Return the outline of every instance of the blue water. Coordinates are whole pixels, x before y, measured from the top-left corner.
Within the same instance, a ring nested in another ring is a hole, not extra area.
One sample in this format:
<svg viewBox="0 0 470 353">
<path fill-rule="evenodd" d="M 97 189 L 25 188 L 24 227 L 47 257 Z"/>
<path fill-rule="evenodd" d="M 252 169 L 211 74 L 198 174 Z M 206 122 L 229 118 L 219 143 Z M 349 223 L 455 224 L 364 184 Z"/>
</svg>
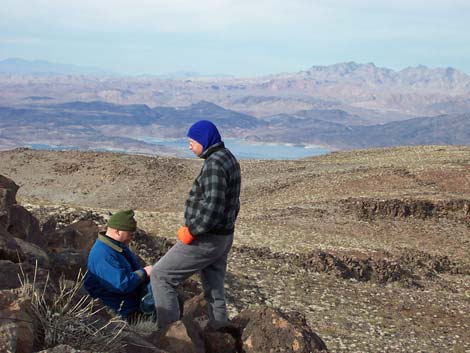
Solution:
<svg viewBox="0 0 470 353">
<path fill-rule="evenodd" d="M 298 159 L 325 154 L 332 151 L 321 147 L 308 147 L 300 145 L 275 144 L 271 143 L 254 143 L 232 138 L 233 139 L 224 139 L 225 144 L 238 159 L 256 159 L 269 160 L 280 159 L 285 160 Z M 193 153 L 188 149 L 188 139 L 175 139 L 148 137 L 140 137 L 139 140 L 152 144 L 168 147 L 178 155 L 182 157 L 195 157 Z M 34 149 L 51 150 L 69 150 L 74 148 L 65 148 L 61 146 L 57 146 L 44 144 L 30 144 L 29 147 Z M 97 151 L 106 151 L 106 149 L 93 149 Z M 119 152 L 127 152 L 123 150 Z"/>
<path fill-rule="evenodd" d="M 48 150 L 60 150 L 60 147 L 56 146 L 49 145 L 45 144 L 30 144 L 29 147 L 33 149 Z"/>
<path fill-rule="evenodd" d="M 245 142 L 247 141 L 239 139 L 232 138 L 230 139 L 223 139 L 225 144 L 238 159 L 297 159 L 325 154 L 331 152 L 331 150 L 320 147 L 308 147 L 300 145 L 274 144 Z M 172 139 L 149 137 L 140 137 L 139 139 L 148 143 L 166 146 L 181 153 L 182 156 L 187 157 L 194 157 L 194 155 L 188 148 L 188 139 Z"/>
</svg>

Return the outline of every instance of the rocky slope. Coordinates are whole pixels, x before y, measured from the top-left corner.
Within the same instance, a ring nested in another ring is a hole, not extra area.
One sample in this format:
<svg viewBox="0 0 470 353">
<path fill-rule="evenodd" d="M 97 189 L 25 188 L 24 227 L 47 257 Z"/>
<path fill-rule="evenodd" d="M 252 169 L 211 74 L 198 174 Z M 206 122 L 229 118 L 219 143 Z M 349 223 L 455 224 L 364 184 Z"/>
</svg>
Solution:
<svg viewBox="0 0 470 353">
<path fill-rule="evenodd" d="M 333 352 L 465 352 L 470 349 L 468 334 L 470 323 L 468 295 L 470 268 L 470 147 L 428 146 L 341 152 L 299 161 L 242 161 L 242 205 L 229 270 L 227 289 L 232 317 L 252 304 L 266 304 L 286 311 L 293 310 L 304 313 L 309 324 Z M 87 152 L 49 152 L 20 149 L 0 153 L 0 172 L 20 184 L 18 200 L 44 224 L 49 213 L 60 215 L 67 221 L 76 212 L 95 212 L 106 216 L 108 211 L 129 207 L 137 209 L 139 226 L 152 237 L 137 239 L 135 246 L 143 258 L 150 262 L 156 261 L 161 254 L 159 247 L 162 243 L 174 241 L 174 232 L 181 225 L 184 199 L 201 164 L 198 160 Z"/>
<path fill-rule="evenodd" d="M 86 270 L 87 256 L 98 234 L 99 228 L 107 223 L 102 216 L 94 212 L 80 211 L 52 213 L 42 208 L 36 210 L 41 222 L 15 201 L 18 187 L 12 180 L 0 175 L 0 262 L 2 269 L 0 276 L 0 351 L 23 353 L 35 352 L 52 353 L 76 352 L 171 353 L 252 353 L 272 351 L 280 351 L 304 353 L 327 351 L 325 343 L 308 325 L 303 314 L 299 312 L 284 313 L 278 309 L 264 305 L 244 310 L 233 318 L 233 324 L 223 328 L 215 328 L 208 324 L 208 305 L 197 282 L 190 279 L 179 289 L 183 305 L 181 319 L 164 330 L 157 330 L 156 324 L 150 320 L 128 323 L 114 316 L 98 302 L 88 297 L 82 287 L 83 274 Z M 163 254 L 173 242 L 151 237 L 139 229 L 133 244 L 141 254 L 144 244 L 151 245 L 145 249 L 153 254 Z"/>
</svg>

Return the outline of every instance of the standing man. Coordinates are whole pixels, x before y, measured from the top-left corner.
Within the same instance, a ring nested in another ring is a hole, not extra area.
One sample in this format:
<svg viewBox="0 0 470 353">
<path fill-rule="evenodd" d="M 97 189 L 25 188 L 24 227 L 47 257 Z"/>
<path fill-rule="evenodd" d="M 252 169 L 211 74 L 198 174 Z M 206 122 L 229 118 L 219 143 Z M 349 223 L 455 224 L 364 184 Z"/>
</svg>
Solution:
<svg viewBox="0 0 470 353">
<path fill-rule="evenodd" d="M 146 294 L 147 287 L 152 266 L 146 266 L 142 268 L 137 257 L 128 247 L 136 230 L 136 223 L 133 210 L 125 210 L 113 214 L 108 220 L 106 235 L 99 235 L 89 254 L 88 261 L 88 270 L 85 277 L 84 286 L 92 297 L 101 299 L 103 303 L 115 312 L 130 321 L 142 314 L 141 300 Z"/>
<path fill-rule="evenodd" d="M 224 282 L 227 264 L 227 258 L 232 245 L 235 223 L 240 207 L 239 197 L 241 180 L 239 163 L 233 155 L 225 146 L 215 125 L 211 121 L 202 120 L 192 125 L 188 132 L 189 144 L 189 149 L 200 158 L 205 159 L 200 173 L 194 181 L 185 204 L 184 220 L 186 224 L 177 231 L 179 240 L 153 267 L 151 275 L 151 284 L 154 296 L 157 298 L 156 307 L 159 327 L 164 328 L 173 322 L 179 320 L 179 305 L 177 297 L 176 287 L 196 272 L 200 273 L 205 298 L 210 305 L 209 315 L 210 323 L 216 327 L 225 326 L 228 321 L 224 290 Z"/>
</svg>

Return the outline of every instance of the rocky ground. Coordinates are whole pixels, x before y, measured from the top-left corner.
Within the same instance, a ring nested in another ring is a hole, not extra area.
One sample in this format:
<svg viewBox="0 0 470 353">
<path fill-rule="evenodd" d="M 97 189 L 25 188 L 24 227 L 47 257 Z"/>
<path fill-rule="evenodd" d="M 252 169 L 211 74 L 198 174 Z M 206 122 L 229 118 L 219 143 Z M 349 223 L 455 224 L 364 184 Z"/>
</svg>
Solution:
<svg viewBox="0 0 470 353">
<path fill-rule="evenodd" d="M 470 249 L 470 147 L 423 147 L 384 149 L 336 153 L 299 161 L 242 161 L 242 206 L 227 278 L 227 291 L 232 315 L 253 304 L 263 303 L 287 310 L 304 311 L 313 330 L 319 334 L 332 352 L 470 352 Z M 106 219 L 109 211 L 130 207 L 137 209 L 139 225 L 158 242 L 172 241 L 182 219 L 182 209 L 186 194 L 201 165 L 198 160 L 87 152 L 49 152 L 21 149 L 0 153 L 0 172 L 20 184 L 17 199 L 41 220 L 49 213 L 61 214 L 68 223 L 73 214 L 91 212 Z M 137 239 L 134 245 L 148 262 L 156 261 L 161 254 L 147 241 Z"/>
</svg>

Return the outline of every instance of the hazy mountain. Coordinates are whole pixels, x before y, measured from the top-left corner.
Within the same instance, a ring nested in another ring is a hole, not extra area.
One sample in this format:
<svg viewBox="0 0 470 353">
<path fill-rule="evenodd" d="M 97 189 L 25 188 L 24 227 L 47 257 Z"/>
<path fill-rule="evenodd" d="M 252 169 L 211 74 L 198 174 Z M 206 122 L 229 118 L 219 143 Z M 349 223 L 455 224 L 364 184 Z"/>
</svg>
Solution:
<svg viewBox="0 0 470 353">
<path fill-rule="evenodd" d="M 184 129 L 196 121 L 205 119 L 213 121 L 220 127 L 229 131 L 233 129 L 249 129 L 259 127 L 265 125 L 265 123 L 251 116 L 226 109 L 209 102 L 202 101 L 186 107 L 175 108 L 169 107 L 156 107 L 152 109 L 143 104 L 121 105 L 99 101 L 91 102 L 71 102 L 60 104 L 34 107 L 30 107 L 27 114 L 29 116 L 42 116 L 45 120 L 52 117 L 59 123 L 71 118 L 73 123 L 78 124 L 86 124 L 94 126 L 98 126 L 103 124 L 122 125 L 135 125 L 142 126 L 156 124 L 163 127 L 169 128 Z M 18 116 L 24 115 L 19 112 Z"/>
<path fill-rule="evenodd" d="M 42 60 L 27 60 L 19 58 L 9 58 L 4 60 L 0 61 L 0 73 L 19 74 L 28 74 L 51 75 L 66 75 L 70 74 L 75 75 L 97 75 L 110 74 L 111 71 L 93 67 L 88 67 L 66 64 L 53 63 Z"/>
<path fill-rule="evenodd" d="M 11 146 L 14 141 L 35 141 L 46 145 L 49 138 L 56 144 L 66 143 L 71 139 L 80 138 L 80 145 L 86 145 L 88 140 L 95 142 L 103 137 L 121 136 L 130 139 L 125 143 L 132 145 L 133 139 L 150 136 L 178 138 L 184 136 L 189 126 L 198 120 L 209 119 L 217 125 L 225 137 L 237 137 L 259 142 L 272 142 L 329 146 L 333 148 L 344 149 L 390 146 L 432 144 L 470 145 L 470 113 L 417 118 L 384 124 L 366 125 L 360 117 L 341 110 L 312 110 L 300 111 L 294 114 L 279 114 L 263 119 L 232 111 L 204 101 L 181 108 L 165 107 L 151 108 L 144 104 L 124 105 L 96 101 L 92 102 L 72 102 L 50 105 L 33 105 L 22 107 L 0 107 L 0 128 L 5 146 Z"/>
<path fill-rule="evenodd" d="M 325 145 L 347 149 L 360 147 L 426 144 L 469 144 L 467 119 L 470 111 L 470 76 L 452 68 L 428 68 L 424 66 L 410 67 L 399 71 L 378 67 L 371 63 L 363 64 L 350 62 L 324 66 L 314 66 L 305 71 L 250 78 L 197 78 L 173 80 L 150 77 L 95 76 L 89 75 L 40 75 L 0 74 L 0 121 L 3 132 L 3 140 L 10 144 L 20 126 L 23 136 L 27 138 L 26 132 L 37 135 L 37 129 L 45 124 L 52 129 L 69 129 L 66 134 L 73 134 L 73 129 L 83 129 L 107 136 L 124 136 L 130 138 L 141 136 L 170 137 L 183 137 L 188 126 L 199 119 L 211 119 L 222 129 L 225 136 L 263 141 Z M 16 60 L 2 61 L 3 67 L 14 64 Z"/>
<path fill-rule="evenodd" d="M 355 114 L 350 114 L 345 111 L 337 109 L 314 109 L 312 110 L 306 110 L 300 111 L 295 113 L 295 116 L 322 120 L 328 122 L 334 122 L 345 125 L 367 125 L 368 121 Z"/>
<path fill-rule="evenodd" d="M 267 123 L 250 116 L 225 109 L 209 102 L 200 102 L 187 107 L 178 108 L 166 107 L 159 107 L 152 109 L 145 105 L 121 105 L 98 101 L 93 102 L 70 102 L 61 104 L 41 105 L 32 105 L 21 107 L 0 107 L 0 149 L 12 148 L 18 146 L 39 144 L 71 147 L 86 149 L 117 148 L 123 151 L 128 150 L 150 153 L 157 151 L 151 145 L 137 141 L 138 138 L 151 136 L 156 137 L 184 137 L 189 126 L 200 119 L 209 119 L 215 123 L 226 137 L 244 136 L 253 129 L 260 128 L 267 125 Z"/>
<path fill-rule="evenodd" d="M 353 127 L 349 134 L 345 135 L 343 139 L 340 138 L 348 148 L 365 147 L 409 146 L 422 145 L 470 145 L 470 113 L 465 114 L 418 118 L 397 122 L 392 122 L 384 125 Z"/>
<path fill-rule="evenodd" d="M 246 129 L 246 130 L 259 127 L 266 125 L 264 122 L 251 116 L 226 109 L 209 102 L 202 101 L 190 106 L 176 109 L 164 107 L 162 108 L 155 108 L 152 110 L 159 115 L 158 123 L 165 126 L 173 126 L 175 127 L 188 126 L 199 120 L 211 120 L 218 126 L 226 130 L 239 129 Z"/>
<path fill-rule="evenodd" d="M 228 78 L 233 77 L 232 75 L 222 74 L 202 74 L 197 72 L 189 71 L 175 71 L 177 72 L 172 72 L 163 74 L 153 75 L 149 75 L 159 79 L 178 80 L 190 79 L 209 78 Z M 143 76 L 147 76 L 148 75 L 143 75 Z"/>
<path fill-rule="evenodd" d="M 277 142 L 324 145 L 342 149 L 347 149 L 394 146 L 431 145 L 470 145 L 470 114 L 446 115 L 435 117 L 423 117 L 371 126 L 344 124 L 335 119 L 328 121 L 328 114 L 323 116 L 319 113 L 312 117 L 284 114 L 269 119 L 270 125 L 269 129 L 259 130 L 254 130 L 248 138 L 252 140 Z"/>
<path fill-rule="evenodd" d="M 398 87 L 417 88 L 440 91 L 444 89 L 459 90 L 466 92 L 470 92 L 470 77 L 462 72 L 452 68 L 434 68 L 432 69 L 422 65 L 415 67 L 409 67 L 399 71 L 395 71 L 391 69 L 377 67 L 373 63 L 363 64 L 358 64 L 353 62 L 324 66 L 314 66 L 308 70 L 291 75 L 280 75 L 279 78 L 290 77 L 307 77 L 326 84 L 340 81 L 347 84 L 367 85 L 373 87 L 378 85 L 391 87 Z"/>
<path fill-rule="evenodd" d="M 207 101 L 228 109 L 260 118 L 286 113 L 291 114 L 301 111 L 331 109 L 342 110 L 352 115 L 357 115 L 369 124 L 377 124 L 423 116 L 467 113 L 470 105 L 470 77 L 464 73 L 451 68 L 429 68 L 422 66 L 408 68 L 398 71 L 369 64 L 360 64 L 352 62 L 325 66 L 314 66 L 305 71 L 250 78 L 233 78 L 221 77 L 213 78 L 163 79 L 153 76 L 125 77 L 121 76 L 63 75 L 50 76 L 31 74 L 0 74 L 0 87 L 2 94 L 0 101 L 2 105 L 22 104 L 42 100 L 31 97 L 46 97 L 50 101 L 58 102 L 83 101 L 101 101 L 120 104 L 145 104 L 150 107 L 186 107 L 201 101 Z M 47 66 L 42 72 L 54 71 Z M 0 72 L 9 71 L 4 68 Z"/>
</svg>

